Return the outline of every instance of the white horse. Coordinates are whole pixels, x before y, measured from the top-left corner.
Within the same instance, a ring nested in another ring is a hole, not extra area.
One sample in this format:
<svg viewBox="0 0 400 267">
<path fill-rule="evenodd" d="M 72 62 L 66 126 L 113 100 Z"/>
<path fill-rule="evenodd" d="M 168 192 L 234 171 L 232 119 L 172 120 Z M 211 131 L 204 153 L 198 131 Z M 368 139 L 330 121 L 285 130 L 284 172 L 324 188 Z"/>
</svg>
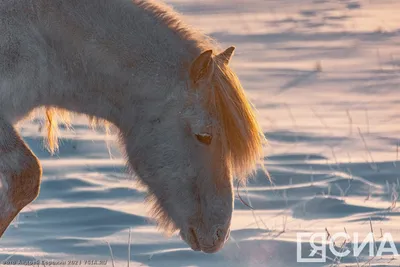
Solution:
<svg viewBox="0 0 400 267">
<path fill-rule="evenodd" d="M 212 253 L 221 249 L 228 238 L 233 208 L 233 176 L 243 180 L 256 168 L 258 160 L 262 158 L 264 136 L 237 77 L 228 64 L 235 48 L 218 53 L 216 46 L 209 38 L 184 24 L 170 8 L 152 1 L 130 0 L 1 0 L 0 8 L 0 237 L 19 212 L 38 196 L 42 172 L 39 161 L 14 129 L 15 124 L 26 117 L 36 108 L 45 107 L 48 123 L 49 151 L 54 152 L 57 148 L 55 114 L 65 110 L 83 114 L 115 125 L 119 129 L 121 142 L 126 153 L 127 163 L 148 189 L 155 217 L 161 229 L 169 233 L 180 230 L 180 235 L 192 249 Z"/>
</svg>

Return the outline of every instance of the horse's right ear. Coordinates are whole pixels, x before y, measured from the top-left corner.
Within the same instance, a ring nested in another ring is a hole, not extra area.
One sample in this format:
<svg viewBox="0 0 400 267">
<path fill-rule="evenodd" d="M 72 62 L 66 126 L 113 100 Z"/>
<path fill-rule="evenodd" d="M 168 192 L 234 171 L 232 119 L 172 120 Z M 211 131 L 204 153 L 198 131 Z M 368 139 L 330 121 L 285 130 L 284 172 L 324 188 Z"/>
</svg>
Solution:
<svg viewBox="0 0 400 267">
<path fill-rule="evenodd" d="M 214 63 L 212 57 L 213 51 L 211 50 L 207 50 L 197 57 L 192 63 L 190 69 L 190 76 L 191 80 L 195 83 L 199 82 L 201 80 L 208 80 L 211 78 L 214 71 Z"/>
</svg>

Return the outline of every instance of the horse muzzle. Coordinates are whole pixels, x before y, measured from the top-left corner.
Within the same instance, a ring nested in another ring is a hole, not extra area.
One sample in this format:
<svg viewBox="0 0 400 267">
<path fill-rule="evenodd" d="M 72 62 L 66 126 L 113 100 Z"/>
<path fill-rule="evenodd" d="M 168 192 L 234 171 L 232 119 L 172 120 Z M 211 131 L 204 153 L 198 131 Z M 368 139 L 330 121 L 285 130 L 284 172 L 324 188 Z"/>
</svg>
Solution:
<svg viewBox="0 0 400 267">
<path fill-rule="evenodd" d="M 180 231 L 180 235 L 183 240 L 190 246 L 192 250 L 197 251 L 201 251 L 205 253 L 215 253 L 222 249 L 224 245 L 230 236 L 230 231 L 229 227 L 219 226 L 213 226 L 211 232 L 205 233 L 197 228 L 190 227 L 187 231 Z"/>
</svg>

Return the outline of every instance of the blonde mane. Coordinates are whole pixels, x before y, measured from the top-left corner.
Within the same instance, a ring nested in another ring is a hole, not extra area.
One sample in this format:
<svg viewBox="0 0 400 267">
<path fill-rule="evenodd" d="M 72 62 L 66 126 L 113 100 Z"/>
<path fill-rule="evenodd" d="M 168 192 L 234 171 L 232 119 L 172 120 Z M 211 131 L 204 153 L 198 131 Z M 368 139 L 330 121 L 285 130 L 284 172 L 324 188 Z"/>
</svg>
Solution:
<svg viewBox="0 0 400 267">
<path fill-rule="evenodd" d="M 71 120 L 74 113 L 67 110 L 51 106 L 52 107 L 45 107 L 45 115 L 46 137 L 46 147 L 49 152 L 53 155 L 58 151 L 59 147 L 59 126 L 60 124 L 64 125 L 67 129 L 71 129 L 72 125 Z M 99 118 L 91 116 L 87 116 L 88 120 L 88 125 L 93 129 L 100 126 L 104 128 L 106 134 L 108 135 L 110 131 L 110 124 L 109 122 Z"/>
<path fill-rule="evenodd" d="M 212 93 L 207 95 L 212 98 L 207 99 L 208 109 L 214 109 L 219 125 L 218 131 L 222 140 L 222 151 L 223 155 L 234 174 L 239 181 L 245 182 L 249 174 L 251 174 L 257 169 L 257 163 L 261 163 L 264 157 L 263 148 L 266 143 L 266 138 L 257 120 L 254 107 L 248 99 L 242 86 L 238 78 L 229 66 L 217 58 L 215 58 L 217 67 L 215 69 Z"/>
</svg>

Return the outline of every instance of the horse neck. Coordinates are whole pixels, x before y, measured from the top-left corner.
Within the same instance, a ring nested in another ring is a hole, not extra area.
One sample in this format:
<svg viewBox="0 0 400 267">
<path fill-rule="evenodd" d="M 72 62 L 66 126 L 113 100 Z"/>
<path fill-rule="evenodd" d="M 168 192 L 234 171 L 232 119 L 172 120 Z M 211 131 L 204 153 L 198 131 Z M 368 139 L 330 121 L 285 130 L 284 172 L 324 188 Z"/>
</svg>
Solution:
<svg viewBox="0 0 400 267">
<path fill-rule="evenodd" d="M 22 39 L 29 51 L 24 51 L 30 59 L 25 70 L 18 72 L 24 84 L 19 83 L 5 93 L 6 97 L 11 96 L 10 101 L 1 99 L 0 114 L 4 109 L 13 118 L 21 118 L 32 109 L 42 106 L 53 106 L 104 119 L 116 124 L 126 111 L 145 105 L 151 105 L 156 102 L 159 107 L 166 102 L 166 97 L 186 75 L 188 65 L 201 51 L 195 39 L 187 40 L 162 21 L 157 21 L 155 13 L 153 19 L 149 19 L 149 13 L 130 1 L 117 0 L 110 2 L 106 1 L 58 0 L 37 0 L 32 3 L 32 8 L 27 8 L 21 3 L 20 22 L 18 28 L 10 31 L 10 36 L 21 31 L 25 35 Z M 30 25 L 29 31 L 26 30 L 26 25 Z M 4 95 L 0 88 L 0 96 Z M 10 80 L 10 85 L 15 80 Z"/>
<path fill-rule="evenodd" d="M 46 27 L 46 38 L 51 40 L 53 53 L 52 65 L 60 68 L 52 73 L 52 87 L 44 97 L 42 105 L 55 106 L 80 113 L 102 118 L 117 124 L 119 119 L 127 109 L 133 109 L 137 106 L 150 105 L 155 101 L 159 107 L 165 100 L 165 96 L 182 77 L 183 61 L 189 62 L 193 57 L 193 49 L 189 49 L 185 40 L 181 40 L 171 31 L 159 25 L 154 25 L 150 34 L 143 32 L 143 26 L 137 21 L 133 21 L 131 17 L 139 18 L 144 15 L 137 8 L 132 5 L 131 16 L 116 19 L 115 16 L 122 16 L 113 10 L 109 10 L 110 21 L 104 22 L 104 16 L 100 16 L 97 9 L 101 9 L 96 2 L 89 8 L 91 1 L 84 1 L 83 6 L 74 8 L 74 12 L 82 12 L 77 17 L 69 16 L 65 6 L 57 7 L 54 14 L 47 19 L 54 22 L 43 21 L 52 27 Z M 170 47 L 164 42 L 160 42 L 159 38 L 171 38 L 170 43 L 175 44 Z M 93 36 L 89 40 L 87 34 Z M 121 2 L 115 1 L 113 5 Z M 98 31 L 95 27 L 103 29 Z M 140 14 L 133 16 L 135 12 Z M 120 24 L 124 27 L 112 24 Z M 79 5 L 80 1 L 75 3 Z"/>
</svg>

